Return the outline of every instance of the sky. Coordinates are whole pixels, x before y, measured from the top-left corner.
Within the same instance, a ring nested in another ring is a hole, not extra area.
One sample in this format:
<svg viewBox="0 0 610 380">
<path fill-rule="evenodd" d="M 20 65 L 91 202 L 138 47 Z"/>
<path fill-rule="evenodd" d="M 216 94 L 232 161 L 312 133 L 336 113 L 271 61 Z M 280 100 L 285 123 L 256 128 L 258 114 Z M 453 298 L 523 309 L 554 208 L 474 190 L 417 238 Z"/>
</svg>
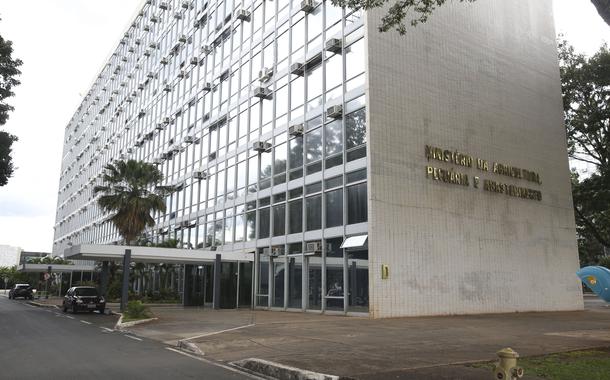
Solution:
<svg viewBox="0 0 610 380">
<path fill-rule="evenodd" d="M 13 42 L 14 56 L 23 60 L 21 83 L 15 90 L 16 96 L 8 102 L 16 108 L 3 128 L 20 139 L 14 146 L 13 159 L 17 169 L 9 184 L 0 188 L 0 244 L 18 246 L 29 251 L 51 252 L 64 129 L 98 73 L 138 10 L 141 0 L 0 0 L 0 36 Z M 589 0 L 555 0 L 554 7 L 557 32 L 563 34 L 580 53 L 593 54 L 605 40 L 610 42 L 610 27 L 601 20 Z"/>
</svg>

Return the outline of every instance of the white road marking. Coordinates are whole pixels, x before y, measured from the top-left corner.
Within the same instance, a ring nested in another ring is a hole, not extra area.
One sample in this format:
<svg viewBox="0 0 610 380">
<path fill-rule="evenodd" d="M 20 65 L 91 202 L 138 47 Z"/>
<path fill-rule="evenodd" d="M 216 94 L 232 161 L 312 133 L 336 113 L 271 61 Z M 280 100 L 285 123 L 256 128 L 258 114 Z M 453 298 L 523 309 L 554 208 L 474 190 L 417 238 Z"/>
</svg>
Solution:
<svg viewBox="0 0 610 380">
<path fill-rule="evenodd" d="M 103 327 L 100 328 L 105 332 L 109 332 L 111 333 L 115 331 L 109 328 Z"/>
<path fill-rule="evenodd" d="M 255 326 L 255 324 L 247 324 L 249 325 L 245 325 L 233 328 L 217 331 L 194 336 L 184 339 L 183 340 L 183 341 L 187 341 L 196 339 L 213 335 L 220 334 L 226 332 L 238 330 L 250 327 Z"/>
<path fill-rule="evenodd" d="M 75 318 L 71 316 L 66 315 L 65 317 L 69 319 L 70 319 L 74 320 Z"/>
<path fill-rule="evenodd" d="M 141 341 L 142 341 L 142 339 L 131 335 L 125 334 L 124 336 L 134 340 Z"/>
<path fill-rule="evenodd" d="M 85 324 L 91 325 L 92 323 L 87 321 L 81 320 L 79 321 Z"/>
<path fill-rule="evenodd" d="M 166 347 L 167 350 L 177 353 L 208 364 L 223 368 L 230 371 L 234 372 L 252 379 L 263 380 L 264 378 L 256 376 L 252 374 L 242 371 L 230 366 L 225 365 L 200 357 L 169 347 Z"/>
</svg>

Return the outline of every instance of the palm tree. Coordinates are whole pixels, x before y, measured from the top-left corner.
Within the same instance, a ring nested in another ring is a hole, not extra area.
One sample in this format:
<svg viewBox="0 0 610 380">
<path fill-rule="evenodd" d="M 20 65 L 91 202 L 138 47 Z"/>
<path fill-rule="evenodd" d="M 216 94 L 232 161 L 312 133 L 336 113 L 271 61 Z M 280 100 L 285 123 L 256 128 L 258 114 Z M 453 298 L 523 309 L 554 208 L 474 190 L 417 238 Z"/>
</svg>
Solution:
<svg viewBox="0 0 610 380">
<path fill-rule="evenodd" d="M 125 241 L 127 245 L 135 244 L 137 238 L 148 227 L 152 227 L 156 224 L 150 213 L 158 211 L 165 212 L 165 196 L 172 190 L 168 187 L 155 186 L 163 180 L 163 174 L 154 164 L 133 160 L 128 160 L 106 165 L 103 177 L 103 185 L 93 187 L 94 194 L 103 193 L 98 200 L 98 204 L 104 211 L 115 213 L 111 220 Z"/>
</svg>

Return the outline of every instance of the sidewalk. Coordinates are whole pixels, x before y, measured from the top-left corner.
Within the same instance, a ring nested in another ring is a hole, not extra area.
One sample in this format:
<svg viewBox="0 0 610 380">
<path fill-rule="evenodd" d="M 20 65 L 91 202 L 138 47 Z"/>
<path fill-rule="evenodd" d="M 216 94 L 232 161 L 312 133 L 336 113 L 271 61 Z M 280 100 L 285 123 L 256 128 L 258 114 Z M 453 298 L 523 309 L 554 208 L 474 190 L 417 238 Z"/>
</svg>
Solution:
<svg viewBox="0 0 610 380">
<path fill-rule="evenodd" d="M 139 335 L 174 345 L 181 339 L 197 345 L 207 358 L 219 361 L 231 362 L 248 358 L 258 358 L 312 371 L 361 379 L 393 378 L 398 379 L 428 379 L 434 372 L 434 378 L 465 379 L 489 378 L 489 371 L 459 366 L 464 363 L 496 360 L 495 352 L 504 347 L 512 347 L 524 357 L 591 347 L 610 346 L 610 308 L 590 297 L 586 297 L 587 310 L 583 311 L 547 313 L 524 313 L 465 316 L 403 318 L 375 320 L 364 318 L 320 315 L 316 314 L 243 310 L 215 310 L 177 307 L 151 308 L 159 321 L 129 329 Z"/>
</svg>

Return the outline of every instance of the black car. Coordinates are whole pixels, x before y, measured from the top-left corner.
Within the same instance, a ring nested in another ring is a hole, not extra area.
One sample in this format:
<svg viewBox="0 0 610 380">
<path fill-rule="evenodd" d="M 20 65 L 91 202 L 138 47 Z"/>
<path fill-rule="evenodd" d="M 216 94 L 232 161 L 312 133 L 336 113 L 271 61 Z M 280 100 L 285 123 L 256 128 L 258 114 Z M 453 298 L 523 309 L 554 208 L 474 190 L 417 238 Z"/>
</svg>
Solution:
<svg viewBox="0 0 610 380">
<path fill-rule="evenodd" d="M 97 310 L 101 313 L 104 312 L 106 303 L 104 298 L 100 295 L 95 287 L 77 286 L 78 287 L 73 287 L 68 290 L 63 300 L 63 311 L 66 312 L 69 310 L 73 313 L 77 313 L 79 311 L 85 311 L 92 312 Z"/>
<path fill-rule="evenodd" d="M 18 297 L 23 297 L 21 298 L 32 300 L 33 298 L 33 291 L 32 287 L 28 284 L 15 284 L 10 290 L 8 295 L 9 299 L 15 299 Z"/>
</svg>

